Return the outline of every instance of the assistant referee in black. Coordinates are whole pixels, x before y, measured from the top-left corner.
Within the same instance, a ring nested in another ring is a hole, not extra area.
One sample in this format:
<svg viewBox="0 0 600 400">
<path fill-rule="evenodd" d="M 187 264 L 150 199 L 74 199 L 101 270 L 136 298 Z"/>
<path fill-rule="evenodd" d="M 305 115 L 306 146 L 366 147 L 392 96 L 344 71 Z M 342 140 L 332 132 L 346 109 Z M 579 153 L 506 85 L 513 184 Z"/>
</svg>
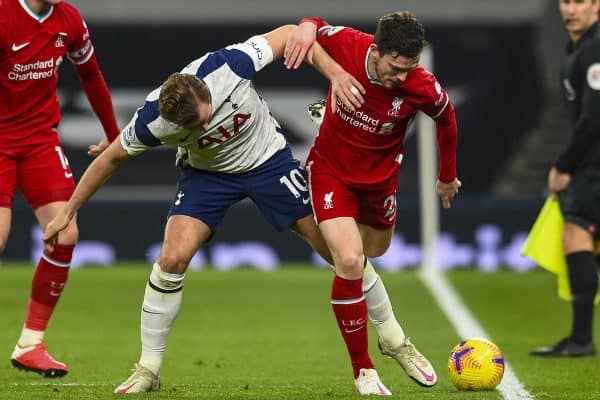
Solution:
<svg viewBox="0 0 600 400">
<path fill-rule="evenodd" d="M 550 195 L 558 197 L 561 211 L 564 217 L 563 242 L 568 268 L 568 276 L 573 297 L 572 304 L 572 329 L 570 335 L 553 346 L 534 349 L 530 354 L 540 356 L 579 357 L 595 355 L 593 332 L 594 299 L 598 291 L 598 262 L 594 255 L 594 242 L 598 237 L 600 226 L 600 37 L 599 18 L 600 0 L 559 0 L 559 8 L 570 38 L 561 72 L 562 90 L 570 118 L 571 134 L 568 145 L 550 170 L 548 177 L 548 187 Z"/>
</svg>

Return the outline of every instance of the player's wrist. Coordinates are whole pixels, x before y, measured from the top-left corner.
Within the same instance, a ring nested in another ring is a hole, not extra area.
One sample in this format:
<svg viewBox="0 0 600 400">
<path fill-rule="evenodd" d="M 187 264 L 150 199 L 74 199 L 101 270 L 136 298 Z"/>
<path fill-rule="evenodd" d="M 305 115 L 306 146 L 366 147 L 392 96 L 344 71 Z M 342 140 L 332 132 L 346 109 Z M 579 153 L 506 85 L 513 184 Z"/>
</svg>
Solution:
<svg viewBox="0 0 600 400">
<path fill-rule="evenodd" d="M 300 26 L 304 24 L 310 24 L 314 25 L 315 33 L 316 35 L 316 32 L 321 24 L 322 20 L 318 19 L 314 17 L 305 17 L 298 22 L 298 26 Z"/>
</svg>

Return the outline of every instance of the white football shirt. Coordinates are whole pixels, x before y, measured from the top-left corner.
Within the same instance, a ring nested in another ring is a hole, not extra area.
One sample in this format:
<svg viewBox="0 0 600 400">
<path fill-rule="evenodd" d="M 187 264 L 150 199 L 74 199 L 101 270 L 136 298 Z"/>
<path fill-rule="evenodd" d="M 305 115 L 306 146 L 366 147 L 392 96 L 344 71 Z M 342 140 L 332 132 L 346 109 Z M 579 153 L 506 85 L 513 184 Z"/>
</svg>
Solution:
<svg viewBox="0 0 600 400">
<path fill-rule="evenodd" d="M 197 129 L 186 129 L 164 119 L 159 115 L 158 106 L 160 87 L 151 92 L 147 97 L 144 106 L 138 109 L 130 122 L 122 131 L 120 137 L 121 144 L 130 155 L 136 155 L 158 145 L 178 147 L 177 160 L 183 160 L 188 165 L 198 169 L 230 173 L 241 173 L 258 167 L 286 146 L 286 140 L 280 132 L 279 124 L 271 115 L 267 104 L 258 94 L 252 82 L 254 75 L 273 60 L 272 50 L 266 39 L 261 36 L 254 36 L 243 43 L 235 44 L 205 55 L 186 66 L 180 73 L 192 74 L 200 79 L 208 86 L 212 99 L 212 115 L 207 133 Z"/>
</svg>

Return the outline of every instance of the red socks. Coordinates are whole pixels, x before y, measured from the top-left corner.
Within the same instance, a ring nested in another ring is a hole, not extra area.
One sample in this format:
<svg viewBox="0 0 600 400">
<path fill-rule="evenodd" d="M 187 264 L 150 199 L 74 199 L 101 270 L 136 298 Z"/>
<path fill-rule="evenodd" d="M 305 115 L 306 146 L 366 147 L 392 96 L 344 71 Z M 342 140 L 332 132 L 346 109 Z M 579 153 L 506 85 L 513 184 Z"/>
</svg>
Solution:
<svg viewBox="0 0 600 400">
<path fill-rule="evenodd" d="M 67 281 L 74 245 L 64 245 L 56 244 L 53 253 L 48 254 L 45 252 L 39 260 L 36 271 L 33 278 L 31 294 L 29 301 L 25 323 L 25 328 L 37 331 L 45 331 L 49 320 Z"/>
<path fill-rule="evenodd" d="M 357 377 L 361 368 L 369 369 L 374 367 L 368 352 L 367 315 L 367 308 L 362 287 L 362 278 L 355 280 L 347 280 L 336 275 L 333 282 L 331 298 L 334 313 L 350 356 L 355 379 Z"/>
</svg>

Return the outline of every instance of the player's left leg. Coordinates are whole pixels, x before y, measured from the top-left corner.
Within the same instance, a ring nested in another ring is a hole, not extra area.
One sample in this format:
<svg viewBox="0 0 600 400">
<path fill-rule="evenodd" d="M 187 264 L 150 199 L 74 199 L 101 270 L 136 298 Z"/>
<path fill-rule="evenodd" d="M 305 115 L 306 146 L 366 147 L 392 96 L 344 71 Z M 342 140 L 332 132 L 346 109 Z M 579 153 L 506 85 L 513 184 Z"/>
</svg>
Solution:
<svg viewBox="0 0 600 400">
<path fill-rule="evenodd" d="M 186 269 L 191 259 L 199 247 L 210 237 L 212 233 L 208 225 L 199 219 L 184 215 L 171 215 L 166 224 L 164 240 L 159 257 L 154 265 L 146 286 L 141 312 L 141 338 L 142 348 L 139 362 L 135 364 L 132 374 L 115 389 L 115 393 L 123 394 L 148 392 L 160 388 L 160 370 L 166 348 L 167 339 L 173 324 L 181 308 L 183 283 Z"/>
<path fill-rule="evenodd" d="M 412 379 L 421 386 L 430 387 L 436 384 L 437 376 L 431 363 L 422 355 L 405 335 L 404 331 L 395 317 L 389 296 L 381 278 L 377 273 L 369 261 L 365 257 L 365 267 L 363 275 L 363 289 L 367 303 L 369 316 L 378 333 L 379 339 L 378 343 L 381 353 L 396 360 L 408 375 Z M 393 226 L 381 229 L 376 229 L 367 225 L 359 224 L 359 228 L 363 242 L 366 257 L 379 257 L 388 249 L 393 233 Z"/>
<path fill-rule="evenodd" d="M 365 264 L 363 274 L 363 290 L 367 306 L 368 316 L 377 331 L 379 338 L 379 346 L 382 354 L 393 358 L 404 368 L 411 378 L 421 385 L 426 386 L 433 386 L 437 381 L 437 377 L 433 368 L 426 358 L 419 353 L 406 336 L 402 328 L 395 317 L 387 291 L 380 276 L 376 272 L 369 260 L 365 257 Z M 332 265 L 329 251 L 319 230 L 312 214 L 297 221 L 292 228 L 302 237 L 325 259 Z M 393 229 L 378 231 L 363 225 L 359 225 L 365 247 L 365 253 L 373 257 L 380 256 L 389 246 Z M 372 231 L 376 231 L 375 234 L 368 234 Z M 419 366 L 420 370 L 415 366 Z"/>
</svg>

